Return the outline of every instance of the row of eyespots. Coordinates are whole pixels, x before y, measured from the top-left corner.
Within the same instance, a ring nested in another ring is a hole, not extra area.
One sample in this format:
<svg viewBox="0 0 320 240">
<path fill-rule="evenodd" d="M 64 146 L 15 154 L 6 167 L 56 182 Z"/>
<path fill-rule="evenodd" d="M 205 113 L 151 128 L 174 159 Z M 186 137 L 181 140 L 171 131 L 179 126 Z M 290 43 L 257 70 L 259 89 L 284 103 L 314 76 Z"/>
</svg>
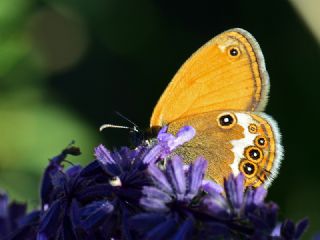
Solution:
<svg viewBox="0 0 320 240">
<path fill-rule="evenodd" d="M 256 146 L 250 146 L 245 149 L 245 153 L 246 159 L 242 160 L 239 167 L 240 171 L 244 173 L 247 178 L 251 178 L 251 177 L 255 176 L 258 169 L 256 163 L 261 161 L 263 158 L 263 153 L 262 148 L 265 148 L 267 145 L 267 141 L 265 137 L 263 136 L 257 136 L 254 141 L 255 145 Z M 217 118 L 217 122 L 219 127 L 223 129 L 229 129 L 233 127 L 237 122 L 237 119 L 234 113 L 221 113 Z M 253 134 L 256 134 L 258 131 L 258 126 L 255 124 L 250 124 L 248 128 L 248 131 Z"/>
<path fill-rule="evenodd" d="M 250 146 L 245 150 L 245 154 L 247 158 L 247 159 L 242 160 L 239 167 L 240 171 L 244 173 L 246 177 L 250 178 L 251 177 L 255 175 L 257 171 L 257 167 L 254 161 L 259 161 L 263 158 L 263 154 L 262 150 L 254 146 Z M 217 118 L 217 123 L 220 128 L 225 129 L 229 129 L 233 127 L 237 122 L 237 119 L 234 113 L 221 113 Z M 248 129 L 250 133 L 254 134 L 258 132 L 258 128 L 256 124 L 250 124 Z M 261 146 L 263 146 L 266 142 L 264 138 L 263 137 L 259 137 L 255 139 L 255 141 L 256 145 Z M 247 160 L 250 159 L 251 161 Z"/>
<path fill-rule="evenodd" d="M 267 145 L 267 141 L 265 137 L 263 136 L 257 136 L 254 141 L 255 145 L 256 146 L 250 146 L 246 148 L 244 154 L 246 158 L 246 159 L 242 160 L 239 167 L 241 172 L 242 171 L 245 175 L 245 176 L 249 178 L 255 175 L 258 169 L 256 163 L 260 162 L 263 158 L 263 153 L 262 149 L 266 147 Z M 253 124 L 250 124 L 248 128 L 249 132 L 254 134 L 257 133 L 258 129 L 257 125 Z"/>
</svg>

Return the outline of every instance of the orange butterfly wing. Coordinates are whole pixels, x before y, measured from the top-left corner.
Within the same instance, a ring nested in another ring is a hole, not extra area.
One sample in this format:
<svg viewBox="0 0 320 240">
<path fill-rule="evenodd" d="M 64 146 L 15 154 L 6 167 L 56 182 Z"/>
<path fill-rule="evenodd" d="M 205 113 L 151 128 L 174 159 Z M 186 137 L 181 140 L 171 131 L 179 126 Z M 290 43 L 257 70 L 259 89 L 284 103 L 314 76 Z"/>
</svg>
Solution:
<svg viewBox="0 0 320 240">
<path fill-rule="evenodd" d="M 266 70 L 263 56 L 258 44 L 252 35 L 243 29 L 231 29 L 215 37 L 203 46 L 188 59 L 176 74 L 159 100 L 153 112 L 150 123 L 150 127 L 162 126 L 175 120 L 200 113 L 216 110 L 262 111 L 267 103 L 267 97 L 269 89 L 269 79 Z"/>
</svg>

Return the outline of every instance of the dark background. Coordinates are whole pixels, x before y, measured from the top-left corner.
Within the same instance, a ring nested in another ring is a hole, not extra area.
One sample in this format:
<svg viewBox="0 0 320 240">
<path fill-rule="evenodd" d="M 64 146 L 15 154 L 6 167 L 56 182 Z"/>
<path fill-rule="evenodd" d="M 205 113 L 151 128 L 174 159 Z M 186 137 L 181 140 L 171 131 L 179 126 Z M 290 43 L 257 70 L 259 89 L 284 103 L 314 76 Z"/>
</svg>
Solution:
<svg viewBox="0 0 320 240">
<path fill-rule="evenodd" d="M 307 215 L 312 221 L 306 239 L 320 229 L 320 204 L 319 178 L 320 159 L 318 151 L 319 137 L 318 125 L 319 117 L 319 43 L 295 9 L 286 1 L 174 1 L 62 0 L 13 0 L 0 2 L 0 137 L 0 187 L 7 190 L 12 198 L 27 202 L 32 207 L 37 207 L 37 191 L 41 173 L 49 158 L 57 154 L 74 138 L 84 154 L 78 158 L 70 158 L 74 162 L 88 163 L 93 157 L 93 147 L 102 142 L 110 147 L 128 145 L 128 131 L 111 129 L 100 133 L 97 128 L 104 123 L 129 124 L 113 112 L 117 110 L 143 128 L 148 127 L 150 115 L 157 100 L 180 65 L 198 48 L 218 33 L 234 27 L 241 27 L 252 33 L 259 42 L 264 54 L 271 81 L 271 95 L 266 111 L 278 121 L 283 137 L 285 156 L 279 175 L 270 188 L 268 199 L 279 204 L 281 216 L 298 220 Z"/>
</svg>

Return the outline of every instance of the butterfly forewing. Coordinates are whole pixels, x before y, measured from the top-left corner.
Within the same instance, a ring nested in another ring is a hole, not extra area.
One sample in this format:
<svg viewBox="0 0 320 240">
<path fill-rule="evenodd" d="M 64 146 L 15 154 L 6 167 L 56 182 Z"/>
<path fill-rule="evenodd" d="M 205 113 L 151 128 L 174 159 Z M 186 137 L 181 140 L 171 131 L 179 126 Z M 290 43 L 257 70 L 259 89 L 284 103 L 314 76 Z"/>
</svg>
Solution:
<svg viewBox="0 0 320 240">
<path fill-rule="evenodd" d="M 164 125 L 177 119 L 200 113 L 216 110 L 232 109 L 242 111 L 259 111 L 264 109 L 269 88 L 269 82 L 263 57 L 259 46 L 251 34 L 241 29 L 232 29 L 217 36 L 211 40 L 191 56 L 179 70 L 170 83 L 157 104 L 152 115 L 150 123 L 151 127 Z"/>
</svg>

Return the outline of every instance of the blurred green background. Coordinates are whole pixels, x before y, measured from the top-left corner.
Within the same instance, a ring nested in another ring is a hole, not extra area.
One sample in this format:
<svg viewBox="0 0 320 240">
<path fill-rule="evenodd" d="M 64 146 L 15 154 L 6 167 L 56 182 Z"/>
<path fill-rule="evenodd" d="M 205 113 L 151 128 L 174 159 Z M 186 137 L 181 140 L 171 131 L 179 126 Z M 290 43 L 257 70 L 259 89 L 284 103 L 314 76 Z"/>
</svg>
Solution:
<svg viewBox="0 0 320 240">
<path fill-rule="evenodd" d="M 102 0 L 0 0 L 0 188 L 6 189 L 12 198 L 26 202 L 32 207 L 36 207 L 38 202 L 38 188 L 41 174 L 49 158 L 57 154 L 74 139 L 84 154 L 69 161 L 86 163 L 93 159 L 93 147 L 102 142 L 110 147 L 128 144 L 128 132 L 112 129 L 99 133 L 98 128 L 102 123 L 128 124 L 113 112 L 119 111 L 143 128 L 147 126 L 154 105 L 168 83 L 183 62 L 199 47 L 215 35 L 232 27 L 241 27 L 251 32 L 259 42 L 264 53 L 271 80 L 271 95 L 267 110 L 279 123 L 283 137 L 285 156 L 279 175 L 270 190 L 268 198 L 280 204 L 280 215 L 297 220 L 307 215 L 311 221 L 306 240 L 320 229 L 320 204 L 319 175 L 320 161 L 318 152 L 319 134 L 317 123 L 320 115 L 319 105 L 320 70 L 319 38 L 320 21 L 313 9 L 320 9 L 320 4 L 316 0 L 300 1 L 241 1 L 173 1 L 139 0 L 134 1 Z"/>
</svg>

